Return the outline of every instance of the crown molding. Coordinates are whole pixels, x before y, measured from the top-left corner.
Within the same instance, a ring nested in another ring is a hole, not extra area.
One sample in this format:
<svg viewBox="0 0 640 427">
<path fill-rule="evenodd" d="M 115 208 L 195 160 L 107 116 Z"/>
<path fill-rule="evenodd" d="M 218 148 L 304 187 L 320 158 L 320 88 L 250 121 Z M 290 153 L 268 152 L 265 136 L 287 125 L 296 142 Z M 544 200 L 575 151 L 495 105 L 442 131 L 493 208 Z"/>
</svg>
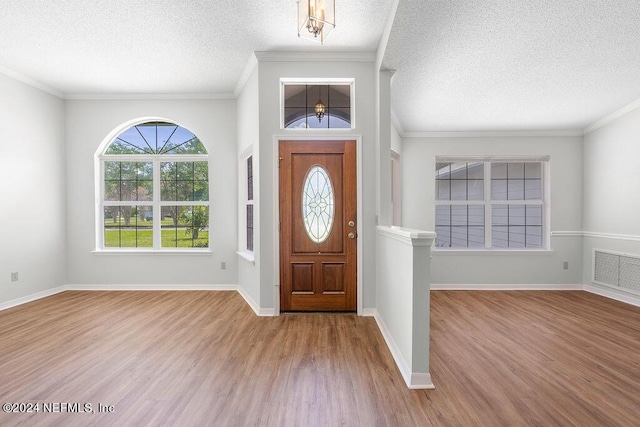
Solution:
<svg viewBox="0 0 640 427">
<path fill-rule="evenodd" d="M 233 93 L 236 98 L 239 96 L 242 90 L 247 82 L 253 71 L 258 64 L 258 60 L 254 52 L 252 52 L 249 59 L 246 64 L 240 77 L 237 83 Z"/>
<path fill-rule="evenodd" d="M 30 86 L 48 93 L 61 99 L 64 99 L 63 93 L 56 90 L 36 80 L 30 78 L 20 73 L 14 71 L 0 65 L 0 73 L 1 73 L 13 79 L 21 82 Z"/>
<path fill-rule="evenodd" d="M 376 52 L 329 52 L 307 51 L 274 52 L 268 51 L 253 52 L 259 62 L 376 62 Z"/>
<path fill-rule="evenodd" d="M 402 132 L 401 135 L 404 138 L 461 138 L 466 137 L 470 138 L 491 137 L 570 137 L 583 136 L 583 131 L 579 130 L 569 130 L 565 131 L 456 131 L 412 132 Z"/>
<path fill-rule="evenodd" d="M 618 110 L 596 122 L 592 124 L 584 129 L 583 134 L 586 135 L 610 123 L 623 116 L 640 107 L 640 99 L 639 99 L 631 103 Z"/>
<path fill-rule="evenodd" d="M 74 93 L 63 95 L 64 100 L 206 100 L 233 99 L 237 97 L 232 93 Z"/>
</svg>

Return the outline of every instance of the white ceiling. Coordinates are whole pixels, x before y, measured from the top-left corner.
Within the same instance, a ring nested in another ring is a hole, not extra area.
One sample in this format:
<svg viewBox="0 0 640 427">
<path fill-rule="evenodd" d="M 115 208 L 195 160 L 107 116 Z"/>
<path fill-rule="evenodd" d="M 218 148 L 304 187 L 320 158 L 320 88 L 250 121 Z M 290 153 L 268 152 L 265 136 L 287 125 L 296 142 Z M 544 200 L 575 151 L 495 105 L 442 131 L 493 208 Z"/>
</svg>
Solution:
<svg viewBox="0 0 640 427">
<path fill-rule="evenodd" d="M 580 130 L 640 98 L 640 3 L 636 0 L 397 0 L 397 10 L 383 59 L 383 67 L 397 70 L 393 80 L 393 110 L 405 132 L 507 130 Z M 0 0 L 0 68 L 69 97 L 85 94 L 205 94 L 232 95 L 253 51 L 376 52 L 395 0 L 336 0 L 337 26 L 324 47 L 298 38 L 295 27 L 297 17 L 296 0 L 261 2 L 241 0 L 136 0 Z"/>
<path fill-rule="evenodd" d="M 393 81 L 393 109 L 405 131 L 458 131 L 581 130 L 640 98 L 640 0 L 409 0 L 400 0 L 394 24 L 389 39 L 383 65 L 397 71 Z"/>
</svg>

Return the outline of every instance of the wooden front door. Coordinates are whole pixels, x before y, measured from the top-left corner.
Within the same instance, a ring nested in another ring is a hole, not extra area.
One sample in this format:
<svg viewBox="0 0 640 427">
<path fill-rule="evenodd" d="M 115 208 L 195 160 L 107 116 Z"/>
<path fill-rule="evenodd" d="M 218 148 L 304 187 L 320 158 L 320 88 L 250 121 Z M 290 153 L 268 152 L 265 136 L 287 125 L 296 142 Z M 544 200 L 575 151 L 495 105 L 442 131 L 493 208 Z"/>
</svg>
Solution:
<svg viewBox="0 0 640 427">
<path fill-rule="evenodd" d="M 357 237 L 356 150 L 355 141 L 280 141 L 279 148 L 280 167 L 279 172 L 280 188 L 280 302 L 282 311 L 356 311 L 357 251 Z"/>
</svg>

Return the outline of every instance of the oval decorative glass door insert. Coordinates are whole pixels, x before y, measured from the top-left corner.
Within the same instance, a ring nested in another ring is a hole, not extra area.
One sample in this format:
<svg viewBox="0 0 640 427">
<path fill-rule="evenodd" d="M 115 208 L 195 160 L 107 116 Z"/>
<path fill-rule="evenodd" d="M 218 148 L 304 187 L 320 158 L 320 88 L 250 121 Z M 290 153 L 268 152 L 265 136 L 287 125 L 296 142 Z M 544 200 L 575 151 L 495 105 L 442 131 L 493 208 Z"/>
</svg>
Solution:
<svg viewBox="0 0 640 427">
<path fill-rule="evenodd" d="M 328 237 L 332 228 L 334 216 L 334 193 L 332 184 L 329 176 L 325 168 L 319 165 L 314 165 L 309 169 L 303 182 L 302 201 L 302 214 L 306 232 L 311 240 L 316 243 L 323 243 Z"/>
</svg>

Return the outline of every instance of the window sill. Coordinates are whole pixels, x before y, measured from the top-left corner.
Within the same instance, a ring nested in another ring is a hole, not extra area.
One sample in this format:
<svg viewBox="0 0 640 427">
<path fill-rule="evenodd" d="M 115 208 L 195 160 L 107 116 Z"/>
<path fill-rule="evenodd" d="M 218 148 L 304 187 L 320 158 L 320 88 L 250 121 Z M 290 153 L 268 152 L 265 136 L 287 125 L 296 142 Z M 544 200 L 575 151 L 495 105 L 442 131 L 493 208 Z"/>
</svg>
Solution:
<svg viewBox="0 0 640 427">
<path fill-rule="evenodd" d="M 108 249 L 98 249 L 92 251 L 93 254 L 102 256 L 103 255 L 170 255 L 211 256 L 214 252 L 210 249 L 191 249 L 175 250 L 171 249 L 161 250 L 127 249 L 116 249 L 112 250 Z"/>
<path fill-rule="evenodd" d="M 552 249 L 511 249 L 513 250 L 505 249 L 454 249 L 434 248 L 431 253 L 438 256 L 441 255 L 497 255 L 552 255 L 555 251 Z"/>
<path fill-rule="evenodd" d="M 236 253 L 243 259 L 247 261 L 252 265 L 255 266 L 255 257 L 253 252 L 245 250 L 241 251 L 237 251 Z"/>
</svg>

